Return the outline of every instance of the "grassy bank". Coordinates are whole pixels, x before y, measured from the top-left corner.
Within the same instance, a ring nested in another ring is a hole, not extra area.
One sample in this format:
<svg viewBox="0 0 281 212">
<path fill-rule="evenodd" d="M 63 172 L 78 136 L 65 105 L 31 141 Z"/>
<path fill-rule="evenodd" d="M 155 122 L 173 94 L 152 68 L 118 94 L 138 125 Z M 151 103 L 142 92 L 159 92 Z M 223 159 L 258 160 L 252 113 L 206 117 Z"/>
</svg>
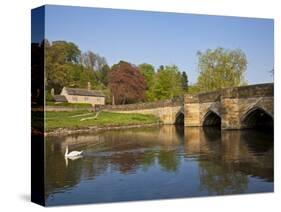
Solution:
<svg viewBox="0 0 281 212">
<path fill-rule="evenodd" d="M 72 112 L 46 112 L 46 130 L 51 131 L 60 128 L 79 129 L 88 127 L 93 126 L 101 127 L 114 126 L 124 126 L 128 125 L 147 124 L 158 123 L 160 119 L 152 115 L 134 114 L 135 113 L 127 114 L 123 113 L 103 112 L 99 113 L 96 118 L 96 113 L 90 113 L 87 111 L 74 111 Z"/>
</svg>

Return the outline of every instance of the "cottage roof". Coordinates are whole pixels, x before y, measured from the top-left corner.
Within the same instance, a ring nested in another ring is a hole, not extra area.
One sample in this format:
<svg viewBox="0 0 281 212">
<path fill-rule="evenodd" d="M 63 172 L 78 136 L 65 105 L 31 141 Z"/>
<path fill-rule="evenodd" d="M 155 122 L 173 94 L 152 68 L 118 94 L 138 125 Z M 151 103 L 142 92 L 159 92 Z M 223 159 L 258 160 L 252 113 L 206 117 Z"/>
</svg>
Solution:
<svg viewBox="0 0 281 212">
<path fill-rule="evenodd" d="M 104 96 L 103 92 L 96 90 L 92 90 L 77 88 L 69 88 L 65 87 L 65 92 L 66 90 L 67 94 L 71 95 L 86 96 L 92 96 L 101 97 L 105 97 L 105 94 Z"/>
<path fill-rule="evenodd" d="M 61 95 L 54 95 L 53 97 L 56 102 L 67 102 L 67 100 L 65 96 Z"/>
</svg>

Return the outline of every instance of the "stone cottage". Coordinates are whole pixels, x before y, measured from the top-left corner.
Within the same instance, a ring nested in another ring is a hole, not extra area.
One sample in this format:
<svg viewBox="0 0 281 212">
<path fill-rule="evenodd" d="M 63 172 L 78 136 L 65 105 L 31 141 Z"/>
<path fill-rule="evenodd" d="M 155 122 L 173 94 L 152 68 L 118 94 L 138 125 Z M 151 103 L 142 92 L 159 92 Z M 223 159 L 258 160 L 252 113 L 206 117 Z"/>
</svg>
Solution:
<svg viewBox="0 0 281 212">
<path fill-rule="evenodd" d="M 91 106 L 100 105 L 104 105 L 105 103 L 105 96 L 101 91 L 95 90 L 86 89 L 76 88 L 72 88 L 64 87 L 61 92 L 60 95 L 54 95 L 54 99 L 56 102 L 60 102 L 79 103 L 88 103 L 93 105 Z"/>
</svg>

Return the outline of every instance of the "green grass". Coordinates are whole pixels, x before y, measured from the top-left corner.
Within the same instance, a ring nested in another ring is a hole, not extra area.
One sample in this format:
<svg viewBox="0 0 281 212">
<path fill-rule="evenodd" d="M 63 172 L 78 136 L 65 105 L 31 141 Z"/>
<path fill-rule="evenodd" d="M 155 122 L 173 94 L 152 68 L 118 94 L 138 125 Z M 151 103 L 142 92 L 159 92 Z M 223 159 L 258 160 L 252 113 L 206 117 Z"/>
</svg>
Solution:
<svg viewBox="0 0 281 212">
<path fill-rule="evenodd" d="M 92 107 L 92 105 L 87 103 L 73 103 L 63 102 L 59 103 L 48 101 L 46 103 L 47 106 L 56 106 L 71 107 L 75 107 L 84 108 L 88 108 Z"/>
<path fill-rule="evenodd" d="M 121 113 L 105 112 L 101 112 L 96 119 L 90 119 L 81 121 L 81 119 L 89 117 L 93 117 L 97 114 L 93 113 L 89 113 L 88 111 L 76 111 L 72 112 L 46 112 L 46 130 L 49 131 L 53 130 L 57 128 L 65 128 L 74 129 L 85 128 L 91 126 L 105 127 L 106 126 L 121 126 L 139 124 L 143 124 L 158 123 L 160 119 L 152 115 L 147 115 L 131 113 Z"/>
</svg>

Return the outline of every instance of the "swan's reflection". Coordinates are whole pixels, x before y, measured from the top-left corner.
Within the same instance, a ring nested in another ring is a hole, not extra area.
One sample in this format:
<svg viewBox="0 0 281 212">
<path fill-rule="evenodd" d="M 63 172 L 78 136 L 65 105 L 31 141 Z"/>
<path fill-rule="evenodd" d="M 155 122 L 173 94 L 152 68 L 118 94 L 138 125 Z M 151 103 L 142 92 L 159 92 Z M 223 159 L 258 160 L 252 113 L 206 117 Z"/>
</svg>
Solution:
<svg viewBox="0 0 281 212">
<path fill-rule="evenodd" d="M 77 155 L 79 156 L 68 157 L 64 157 L 65 159 L 65 163 L 67 168 L 68 166 L 68 160 L 73 160 L 71 161 L 76 160 L 84 157 L 81 155 Z"/>
</svg>

